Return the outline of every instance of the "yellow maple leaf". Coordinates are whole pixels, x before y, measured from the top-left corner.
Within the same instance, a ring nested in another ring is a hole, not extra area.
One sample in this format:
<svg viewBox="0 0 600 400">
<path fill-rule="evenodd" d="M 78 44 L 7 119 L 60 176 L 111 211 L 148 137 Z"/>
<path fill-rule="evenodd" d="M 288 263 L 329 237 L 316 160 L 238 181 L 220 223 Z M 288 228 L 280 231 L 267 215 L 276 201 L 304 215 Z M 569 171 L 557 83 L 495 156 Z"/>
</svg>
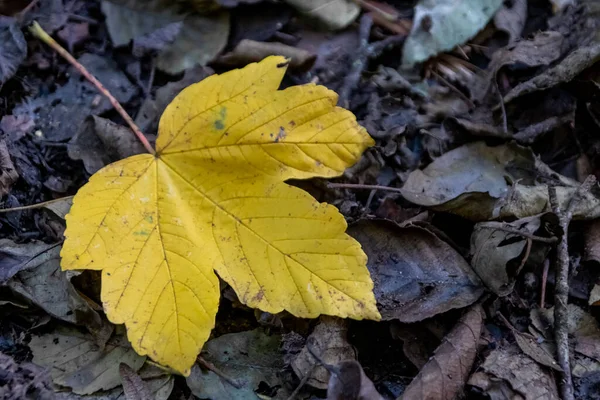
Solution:
<svg viewBox="0 0 600 400">
<path fill-rule="evenodd" d="M 156 155 L 146 154 L 134 156 L 109 165 L 94 175 L 77 193 L 67 220 L 66 239 L 61 253 L 63 269 L 102 269 L 102 303 L 111 322 L 126 324 L 129 339 L 135 350 L 186 375 L 213 328 L 219 301 L 219 281 L 215 273 L 232 286 L 243 303 L 274 314 L 284 309 L 299 317 L 311 318 L 324 314 L 355 318 L 379 319 L 364 253 L 358 243 L 345 233 L 346 223 L 335 207 L 319 203 L 307 193 L 283 182 L 289 178 L 335 177 L 357 161 L 361 153 L 374 142 L 349 111 L 336 107 L 337 95 L 324 87 L 310 84 L 278 91 L 287 64 L 284 58 L 274 56 L 241 69 L 210 77 L 183 90 L 167 108 L 160 120 Z"/>
</svg>

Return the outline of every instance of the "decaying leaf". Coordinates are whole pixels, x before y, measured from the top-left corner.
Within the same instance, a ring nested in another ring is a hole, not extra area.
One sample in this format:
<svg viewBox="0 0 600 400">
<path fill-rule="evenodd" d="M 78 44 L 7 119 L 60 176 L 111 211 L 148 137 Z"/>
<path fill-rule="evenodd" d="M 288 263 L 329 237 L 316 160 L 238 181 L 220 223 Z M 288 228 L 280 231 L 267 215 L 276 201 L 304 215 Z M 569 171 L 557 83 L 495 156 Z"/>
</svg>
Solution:
<svg viewBox="0 0 600 400">
<path fill-rule="evenodd" d="M 323 362 L 329 365 L 334 365 L 344 361 L 350 361 L 355 359 L 355 352 L 353 348 L 347 341 L 347 325 L 345 321 L 338 318 L 324 317 L 308 338 L 305 346 L 291 363 L 292 368 L 298 377 L 301 379 L 308 375 L 307 384 L 320 389 L 326 389 L 330 380 L 330 372 L 321 363 Z M 314 354 L 320 359 L 315 359 Z"/>
<path fill-rule="evenodd" d="M 284 366 L 279 349 L 281 335 L 268 335 L 261 328 L 250 331 L 227 334 L 207 342 L 203 349 L 202 356 L 231 379 L 235 380 L 239 387 L 236 387 L 211 371 L 202 370 L 198 365 L 194 366 L 186 381 L 193 394 L 199 398 L 242 400 L 256 397 L 255 391 L 259 388 L 259 384 L 263 382 L 272 388 L 276 388 L 281 383 L 278 374 Z M 286 399 L 289 394 L 280 387 L 276 392 L 275 399 Z"/>
<path fill-rule="evenodd" d="M 383 319 L 397 319 L 403 322 L 414 322 L 429 318 L 452 309 L 465 307 L 473 303 L 480 297 L 484 290 L 479 279 L 462 256 L 448 244 L 425 229 L 415 226 L 399 227 L 395 224 L 384 221 L 363 221 L 349 227 L 349 233 L 360 242 L 368 256 L 368 267 L 375 285 L 375 296 Z"/>
<path fill-rule="evenodd" d="M 549 69 L 543 73 L 536 76 L 529 80 L 519 84 L 508 92 L 504 97 L 504 102 L 508 103 L 521 96 L 538 91 L 545 90 L 564 82 L 568 82 L 572 80 L 585 69 L 595 64 L 600 58 L 600 37 L 587 46 L 578 47 L 569 54 L 558 64 Z"/>
<path fill-rule="evenodd" d="M 421 0 L 416 6 L 412 30 L 403 47 L 402 63 L 406 66 L 411 66 L 416 63 L 420 63 L 441 52 L 448 51 L 474 37 L 488 22 L 502 4 L 502 0 L 439 0 L 435 1 Z"/>
<path fill-rule="evenodd" d="M 0 353 L 0 368 L 2 375 L 0 378 L 0 398 L 8 400 L 34 399 L 47 400 L 55 399 L 50 378 L 44 369 L 34 364 L 26 362 L 17 362 L 10 356 Z"/>
<path fill-rule="evenodd" d="M 47 93 L 32 100 L 27 100 L 16 106 L 12 113 L 16 115 L 30 115 L 32 110 L 35 110 L 35 127 L 42 132 L 44 140 L 57 141 L 67 140 L 76 134 L 84 120 L 90 115 L 99 115 L 113 108 L 108 100 L 97 93 L 93 85 L 86 80 L 81 78 L 72 66 L 69 70 L 69 81 L 64 85 L 59 87 L 52 93 Z M 129 102 L 137 92 L 137 88 L 132 84 L 114 60 L 91 53 L 85 53 L 76 60 L 100 81 L 105 83 L 106 89 L 122 104 Z"/>
<path fill-rule="evenodd" d="M 197 65 L 205 65 L 221 52 L 226 45 L 230 27 L 229 14 L 226 10 L 209 16 L 205 16 L 197 14 L 183 13 L 175 2 L 162 2 L 154 8 L 144 8 L 139 6 L 130 9 L 131 4 L 123 5 L 107 1 L 102 1 L 102 10 L 105 14 L 108 31 L 115 46 L 127 45 L 131 40 L 156 33 L 168 26 L 178 23 L 182 23 L 175 37 L 171 43 L 165 40 L 157 58 L 156 65 L 159 69 L 171 74 L 176 74 Z"/>
<path fill-rule="evenodd" d="M 360 13 L 360 8 L 356 2 L 349 0 L 283 0 L 297 9 L 303 14 L 311 18 L 318 20 L 330 29 L 334 30 L 343 29 L 353 22 Z"/>
<path fill-rule="evenodd" d="M 8 81 L 14 74 L 27 55 L 27 44 L 19 26 L 18 21 L 14 18 L 0 15 L 0 86 Z"/>
<path fill-rule="evenodd" d="M 43 263 L 56 257 L 56 250 L 60 244 L 54 244 L 50 245 L 36 240 L 26 244 L 18 244 L 9 239 L 0 239 L 0 284 L 4 284 L 20 271 L 25 270 L 32 269 Z"/>
<path fill-rule="evenodd" d="M 491 398 L 501 398 L 533 400 L 541 399 L 554 400 L 560 399 L 554 378 L 531 358 L 523 354 L 516 345 L 501 347 L 492 351 L 487 357 L 481 367 L 484 372 L 476 372 L 470 378 L 468 384 L 477 388 Z"/>
<path fill-rule="evenodd" d="M 454 213 L 475 221 L 484 221 L 496 218 L 523 218 L 543 213 L 549 209 L 547 180 L 555 185 L 559 204 L 564 208 L 577 190 L 578 183 L 553 171 L 545 164 L 535 157 L 530 149 L 512 143 L 491 147 L 482 142 L 474 142 L 449 151 L 422 170 L 412 171 L 402 189 L 403 197 L 415 204 L 431 207 L 436 210 Z M 573 213 L 575 219 L 593 219 L 600 216 L 600 199 L 595 189 L 585 195 Z"/>
<path fill-rule="evenodd" d="M 150 390 L 147 385 L 135 371 L 125 363 L 121 363 L 119 366 L 119 372 L 126 400 L 151 400 L 151 395 Z"/>
<path fill-rule="evenodd" d="M 62 328 L 56 330 L 52 333 L 39 336 L 33 336 L 29 346 L 33 354 L 33 363 L 49 368 L 53 380 L 57 385 L 70 387 L 75 394 L 89 394 L 101 390 L 108 390 L 120 385 L 119 364 L 124 362 L 136 371 L 144 364 L 145 358 L 136 354 L 124 337 L 118 336 L 112 338 L 103 351 L 99 350 L 90 335 L 83 334 L 73 329 Z"/>
<path fill-rule="evenodd" d="M 12 161 L 5 141 L 0 139 L 0 198 L 9 193 L 12 186 L 16 181 L 19 177 L 19 175 L 16 170 Z"/>
<path fill-rule="evenodd" d="M 360 364 L 355 361 L 345 361 L 335 366 L 336 373 L 331 375 L 328 385 L 327 394 L 327 400 L 383 400 L 383 398 L 377 391 L 374 386 L 372 381 L 366 376 Z"/>
<path fill-rule="evenodd" d="M 160 121 L 156 156 L 148 154 L 134 156 L 110 165 L 98 172 L 77 194 L 67 220 L 66 240 L 61 253 L 63 269 L 102 269 L 102 299 L 107 315 L 113 323 L 126 323 L 129 338 L 137 351 L 186 374 L 212 329 L 219 300 L 219 283 L 213 269 L 235 290 L 241 302 L 271 313 L 286 310 L 299 317 L 314 317 L 324 314 L 355 318 L 379 318 L 365 256 L 357 242 L 345 233 L 346 221 L 333 206 L 319 203 L 304 191 L 283 183 L 287 178 L 335 177 L 357 161 L 363 150 L 374 143 L 351 113 L 335 106 L 338 96 L 325 88 L 313 84 L 277 91 L 287 63 L 283 57 L 269 57 L 260 63 L 210 77 L 184 90 L 167 108 Z"/>
<path fill-rule="evenodd" d="M 558 227 L 558 219 L 554 214 L 548 213 L 541 215 L 520 219 L 510 223 L 486 222 L 479 223 L 475 225 L 471 238 L 470 254 L 472 267 L 488 288 L 500 296 L 504 296 L 512 292 L 515 282 L 522 268 L 527 264 L 535 266 L 543 262 L 551 248 L 551 244 L 528 239 L 513 232 L 517 232 L 544 237 L 552 236 L 551 231 Z M 507 229 L 512 229 L 512 233 Z"/>
<path fill-rule="evenodd" d="M 453 400 L 461 390 L 469 373 L 477 352 L 477 346 L 483 325 L 483 310 L 480 305 L 475 305 L 463 316 L 445 338 L 432 357 L 408 386 L 399 400 L 421 399 L 442 400 Z"/>
<path fill-rule="evenodd" d="M 495 13 L 493 20 L 497 29 L 506 32 L 509 38 L 509 43 L 512 43 L 520 37 L 527 19 L 527 0 L 515 0 L 509 3 L 504 2 L 501 8 Z"/>
<path fill-rule="evenodd" d="M 79 130 L 71 139 L 68 145 L 67 150 L 70 157 L 75 160 L 82 160 L 87 172 L 93 174 L 109 163 L 132 155 L 139 154 L 144 152 L 144 148 L 129 129 L 104 118 L 94 116 L 90 116 L 82 124 Z"/>
<path fill-rule="evenodd" d="M 19 252 L 24 253 L 29 257 L 22 270 L 10 279 L 6 284 L 13 292 L 17 293 L 38 306 L 54 317 L 70 323 L 88 326 L 93 331 L 101 330 L 103 324 L 101 318 L 92 308 L 77 292 L 67 277 L 65 272 L 60 270 L 60 246 L 32 243 L 24 245 L 11 244 L 13 249 L 20 247 Z M 36 249 L 46 247 L 46 251 L 39 251 Z M 33 255 L 27 254 L 30 250 L 34 251 Z"/>
</svg>

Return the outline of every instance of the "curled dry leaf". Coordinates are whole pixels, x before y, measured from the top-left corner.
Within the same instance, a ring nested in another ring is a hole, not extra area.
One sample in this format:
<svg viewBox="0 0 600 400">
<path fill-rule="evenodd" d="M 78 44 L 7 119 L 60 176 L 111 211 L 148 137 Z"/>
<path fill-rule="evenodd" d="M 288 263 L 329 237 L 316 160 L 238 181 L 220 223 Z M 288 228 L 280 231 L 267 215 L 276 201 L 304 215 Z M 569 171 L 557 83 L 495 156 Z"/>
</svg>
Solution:
<svg viewBox="0 0 600 400">
<path fill-rule="evenodd" d="M 475 305 L 466 313 L 461 318 L 455 326 L 444 339 L 442 343 L 436 350 L 433 355 L 406 389 L 399 400 L 423 399 L 438 400 L 453 400 L 463 388 L 477 353 L 477 346 L 483 325 L 483 311 L 480 305 Z"/>
<path fill-rule="evenodd" d="M 284 365 L 279 349 L 281 335 L 268 335 L 263 329 L 259 328 L 251 331 L 227 334 L 207 342 L 203 350 L 202 356 L 206 361 L 211 363 L 228 378 L 236 382 L 237 387 L 212 371 L 203 370 L 200 366 L 195 365 L 186 380 L 188 386 L 194 395 L 199 398 L 222 399 L 243 400 L 257 397 L 255 393 L 262 381 L 271 388 L 275 388 L 275 399 L 286 399 L 289 394 L 282 388 L 278 373 L 283 369 Z"/>
<path fill-rule="evenodd" d="M 349 233 L 360 242 L 368 256 L 368 267 L 375 285 L 375 296 L 383 319 L 397 319 L 403 322 L 414 322 L 429 318 L 452 309 L 465 307 L 472 304 L 480 297 L 484 290 L 479 279 L 466 261 L 455 249 L 428 230 L 415 226 L 400 227 L 393 223 L 385 221 L 362 221 L 349 227 Z"/>
<path fill-rule="evenodd" d="M 243 303 L 270 313 L 286 310 L 299 317 L 313 318 L 321 314 L 344 317 L 379 319 L 365 256 L 359 243 L 345 233 L 346 222 L 335 207 L 320 203 L 304 191 L 284 183 L 287 179 L 340 176 L 373 142 L 351 113 L 336 106 L 337 95 L 326 88 L 310 84 L 277 91 L 287 65 L 284 57 L 270 57 L 259 63 L 208 78 L 186 89 L 167 107 L 160 121 L 156 155 L 137 155 L 112 164 L 99 171 L 77 194 L 67 218 L 66 240 L 61 253 L 63 270 L 86 269 L 102 270 L 102 300 L 107 315 L 114 324 L 125 323 L 134 348 L 139 352 L 186 375 L 213 327 L 219 299 L 219 282 L 215 272 L 233 288 Z"/>
<path fill-rule="evenodd" d="M 349 0 L 283 0 L 287 3 L 294 7 L 303 14 L 309 17 L 319 21 L 324 24 L 327 28 L 334 30 L 344 29 L 356 19 L 360 12 L 360 8 L 356 2 Z"/>
<path fill-rule="evenodd" d="M 477 34 L 488 22 L 503 3 L 502 0 L 440 0 L 434 1 L 422 0 L 415 6 L 415 14 L 412 29 L 404 45 L 402 58 L 402 62 L 406 67 L 422 62 L 439 53 L 451 50 L 458 45 L 462 45 Z"/>
<path fill-rule="evenodd" d="M 411 173 L 401 190 L 404 198 L 413 203 L 434 208 L 436 210 L 454 213 L 475 221 L 485 221 L 497 218 L 523 218 L 543 213 L 549 208 L 548 185 L 537 181 L 541 177 L 550 180 L 556 187 L 558 202 L 564 208 L 577 190 L 578 182 L 558 174 L 534 156 L 530 149 L 512 143 L 491 147 L 482 142 L 476 142 L 459 147 L 444 154 L 422 170 L 416 170 Z M 584 200 L 578 203 L 573 213 L 575 219 L 593 219 L 600 216 L 600 199 L 595 189 L 584 194 Z"/>
<path fill-rule="evenodd" d="M 70 387 L 75 394 L 90 394 L 100 390 L 108 390 L 120 385 L 119 364 L 126 363 L 136 372 L 144 363 L 145 357 L 137 355 L 123 336 L 115 336 L 109 341 L 103 351 L 99 350 L 92 337 L 73 329 L 59 328 L 52 333 L 39 336 L 33 336 L 29 346 L 33 354 L 33 363 L 49 368 L 53 381 L 58 385 Z"/>
<path fill-rule="evenodd" d="M 512 292 L 516 280 L 521 270 L 526 264 L 534 266 L 542 264 L 551 248 L 551 244 L 529 239 L 515 232 L 521 232 L 526 235 L 534 235 L 542 237 L 552 236 L 552 232 L 558 228 L 558 219 L 553 213 L 546 214 L 520 219 L 510 223 L 488 222 L 479 223 L 475 225 L 471 238 L 470 254 L 472 267 L 487 287 L 499 296 L 505 296 Z"/>
<path fill-rule="evenodd" d="M 244 66 L 250 63 L 259 61 L 271 55 L 282 55 L 290 60 L 290 68 L 303 71 L 310 69 L 316 60 L 316 55 L 302 49 L 275 42 L 260 42 L 248 39 L 243 39 L 237 45 L 234 50 L 220 57 L 217 61 L 220 64 L 237 67 Z"/>
<path fill-rule="evenodd" d="M 308 374 L 309 377 L 306 383 L 314 387 L 321 389 L 326 389 L 330 380 L 330 371 L 321 364 L 335 365 L 343 361 L 350 361 L 355 359 L 355 352 L 353 348 L 347 341 L 347 322 L 338 318 L 326 317 L 322 317 L 321 321 L 315 328 L 309 337 L 304 347 L 291 363 L 293 370 L 300 379 L 304 379 Z M 312 354 L 316 355 L 320 359 L 318 361 Z"/>
</svg>

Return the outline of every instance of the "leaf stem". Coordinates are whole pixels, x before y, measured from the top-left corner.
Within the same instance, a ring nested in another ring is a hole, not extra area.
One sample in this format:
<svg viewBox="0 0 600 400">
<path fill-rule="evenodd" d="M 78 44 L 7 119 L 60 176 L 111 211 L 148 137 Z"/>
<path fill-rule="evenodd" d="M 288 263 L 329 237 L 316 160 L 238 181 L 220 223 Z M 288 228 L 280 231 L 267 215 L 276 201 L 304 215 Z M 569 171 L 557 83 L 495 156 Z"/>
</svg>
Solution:
<svg viewBox="0 0 600 400">
<path fill-rule="evenodd" d="M 340 188 L 357 189 L 374 190 L 378 190 L 394 192 L 403 193 L 402 189 L 398 188 L 384 186 L 376 185 L 355 184 L 335 183 L 327 183 L 328 188 Z"/>
<path fill-rule="evenodd" d="M 99 92 L 107 98 L 116 110 L 123 118 L 150 154 L 155 155 L 156 153 L 142 132 L 112 94 L 82 65 L 65 49 L 59 44 L 36 22 L 35 20 L 29 28 L 29 31 L 36 37 L 51 47 L 60 55 L 76 68 L 81 74 L 97 88 Z"/>
<path fill-rule="evenodd" d="M 0 208 L 0 214 L 5 213 L 39 208 L 55 203 L 64 201 L 68 199 L 71 199 L 75 196 L 65 196 L 67 197 L 62 197 L 60 198 L 42 202 L 30 205 L 16 207 L 10 208 Z"/>
</svg>

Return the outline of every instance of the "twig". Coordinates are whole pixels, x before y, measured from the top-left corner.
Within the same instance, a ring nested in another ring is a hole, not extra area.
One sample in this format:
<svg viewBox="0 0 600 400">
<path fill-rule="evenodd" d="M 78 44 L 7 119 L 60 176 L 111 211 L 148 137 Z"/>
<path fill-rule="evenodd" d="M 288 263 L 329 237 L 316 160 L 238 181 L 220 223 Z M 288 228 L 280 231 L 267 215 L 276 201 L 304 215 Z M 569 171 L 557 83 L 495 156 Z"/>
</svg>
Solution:
<svg viewBox="0 0 600 400">
<path fill-rule="evenodd" d="M 548 187 L 550 203 L 553 211 L 559 218 L 560 225 L 564 233 L 557 247 L 556 266 L 554 318 L 555 339 L 557 351 L 557 356 L 558 362 L 563 371 L 561 382 L 561 394 L 563 400 L 574 400 L 574 392 L 570 366 L 569 351 L 568 328 L 568 308 L 567 310 L 569 291 L 569 273 L 570 265 L 568 247 L 568 228 L 575 208 L 577 204 L 581 199 L 582 194 L 587 193 L 596 182 L 595 176 L 590 175 L 579 187 L 567 205 L 566 210 L 562 210 L 558 202 L 556 192 L 556 187 Z"/>
<path fill-rule="evenodd" d="M 501 222 L 490 221 L 485 224 L 487 228 L 488 227 L 496 229 L 521 236 L 528 239 L 539 242 L 551 244 L 557 243 L 560 240 L 556 237 L 543 237 L 539 236 L 510 227 Z"/>
<path fill-rule="evenodd" d="M 544 261 L 543 266 L 542 281 L 541 285 L 540 304 L 540 308 L 543 309 L 545 308 L 545 298 L 547 282 L 548 275 L 550 263 L 548 258 L 547 257 Z"/>
<path fill-rule="evenodd" d="M 300 391 L 304 386 L 308 380 L 310 378 L 313 371 L 316 367 L 315 363 L 311 368 L 301 380 L 297 387 L 294 390 L 287 399 L 288 400 L 294 400 Z"/>
<path fill-rule="evenodd" d="M 104 86 L 93 75 L 59 44 L 49 35 L 44 31 L 38 23 L 35 20 L 29 28 L 30 32 L 35 36 L 51 47 L 60 55 L 70 63 L 87 79 L 98 89 L 101 94 L 105 96 L 116 110 L 127 123 L 149 153 L 155 155 L 156 153 L 144 135 L 120 104 Z"/>
<path fill-rule="evenodd" d="M 398 188 L 384 186 L 376 185 L 353 184 L 335 183 L 329 183 L 326 185 L 330 188 L 341 188 L 354 189 L 377 190 L 388 191 L 393 192 L 402 193 L 402 189 Z"/>
<path fill-rule="evenodd" d="M 457 94 L 463 101 L 465 101 L 470 108 L 475 108 L 475 105 L 471 99 L 470 99 L 455 86 L 435 71 L 431 69 L 431 73 L 451 90 Z"/>
<path fill-rule="evenodd" d="M 383 51 L 389 48 L 403 43 L 405 39 L 405 35 L 397 35 L 388 37 L 380 41 L 370 44 L 369 41 L 370 32 L 373 25 L 373 20 L 370 15 L 365 14 L 360 18 L 359 37 L 360 47 L 356 54 L 356 58 L 352 64 L 350 71 L 345 78 L 339 93 L 339 97 L 338 104 L 343 107 L 348 108 L 351 94 L 358 84 L 363 73 L 370 59 L 379 57 Z"/>
<path fill-rule="evenodd" d="M 368 14 L 364 14 L 360 19 L 359 38 L 360 46 L 356 60 L 352 64 L 351 70 L 345 78 L 344 82 L 340 90 L 338 103 L 343 107 L 348 108 L 349 98 L 353 89 L 357 86 L 368 59 L 369 36 L 373 24 L 373 20 Z"/>
<path fill-rule="evenodd" d="M 207 369 L 211 371 L 217 375 L 231 385 L 237 389 L 240 389 L 244 386 L 232 378 L 228 376 L 219 369 L 212 363 L 206 360 L 201 356 L 199 355 L 197 358 L 198 363 Z"/>
</svg>

